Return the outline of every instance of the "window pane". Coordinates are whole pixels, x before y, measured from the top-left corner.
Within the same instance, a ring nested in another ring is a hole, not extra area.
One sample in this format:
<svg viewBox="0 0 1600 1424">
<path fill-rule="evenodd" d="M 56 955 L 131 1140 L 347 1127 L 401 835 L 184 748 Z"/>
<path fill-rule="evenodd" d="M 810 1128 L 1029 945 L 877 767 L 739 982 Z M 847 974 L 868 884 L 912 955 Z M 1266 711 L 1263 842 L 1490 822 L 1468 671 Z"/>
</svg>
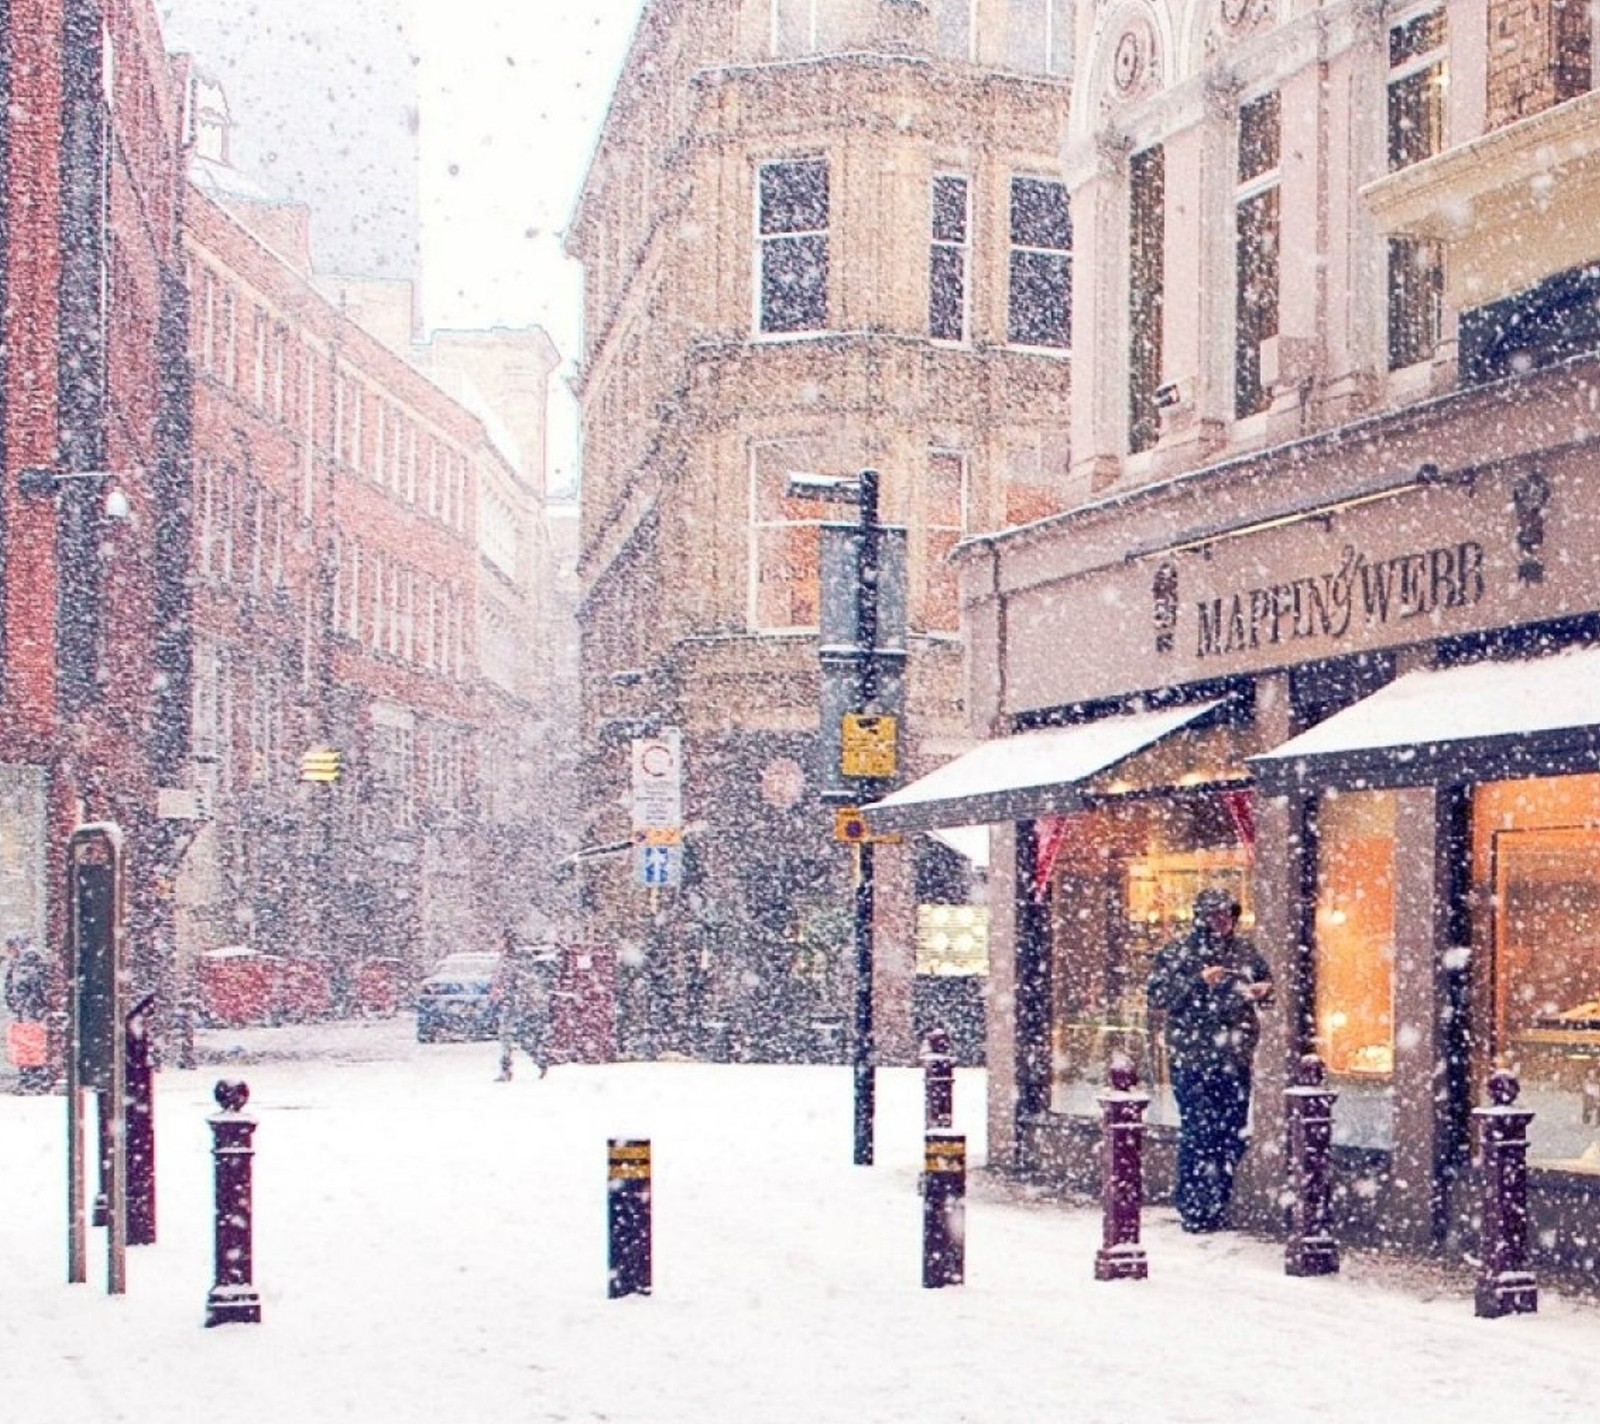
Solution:
<svg viewBox="0 0 1600 1424">
<path fill-rule="evenodd" d="M 1519 1103 L 1536 1111 L 1529 1133 L 1531 1158 L 1562 1166 L 1600 1160 L 1600 777 L 1577 776 L 1483 786 L 1473 795 L 1475 880 L 1493 909 L 1493 1052 L 1517 1063 L 1523 1089 Z"/>
<path fill-rule="evenodd" d="M 1261 379 L 1260 344 L 1277 333 L 1279 296 L 1278 232 L 1279 190 L 1274 187 L 1237 205 L 1236 414 L 1242 417 L 1265 408 L 1270 395 Z"/>
<path fill-rule="evenodd" d="M 1437 344 L 1440 331 L 1443 278 L 1442 254 L 1438 243 L 1422 239 L 1400 238 L 1389 241 L 1388 268 L 1388 349 L 1390 369 L 1396 369 L 1431 358 Z"/>
<path fill-rule="evenodd" d="M 1239 181 L 1245 183 L 1279 167 L 1281 122 L 1279 93 L 1274 92 L 1263 96 L 1242 107 L 1240 114 L 1239 153 Z"/>
<path fill-rule="evenodd" d="M 829 177 L 827 164 L 823 159 L 765 165 L 760 169 L 759 230 L 763 235 L 774 234 L 816 232 L 827 229 L 829 213 Z"/>
<path fill-rule="evenodd" d="M 933 0 L 934 20 L 937 52 L 944 57 L 966 61 L 971 55 L 971 22 L 972 0 Z"/>
<path fill-rule="evenodd" d="M 819 614 L 819 529 L 815 524 L 806 526 L 793 525 L 759 529 L 755 532 L 756 578 L 755 615 L 757 627 L 771 629 L 817 626 Z"/>
<path fill-rule="evenodd" d="M 1389 35 L 1389 63 L 1392 68 L 1444 46 L 1446 39 L 1446 26 L 1444 10 L 1440 9 L 1417 17 L 1392 29 Z"/>
<path fill-rule="evenodd" d="M 965 339 L 965 249 L 961 247 L 936 245 L 931 250 L 929 330 L 935 340 L 960 341 Z"/>
<path fill-rule="evenodd" d="M 1329 795 L 1318 809 L 1318 887 L 1315 917 L 1315 1011 L 1319 1049 L 1331 1073 L 1346 1079 L 1336 1111 L 1336 1140 L 1361 1147 L 1392 1146 L 1392 1106 L 1388 1091 L 1394 1068 L 1393 993 L 1397 798 L 1392 791 Z"/>
<path fill-rule="evenodd" d="M 824 329 L 827 325 L 828 245 L 825 236 L 771 238 L 762 245 L 761 330 L 767 332 L 787 332 Z"/>
<path fill-rule="evenodd" d="M 1049 56 L 1047 28 L 1049 0 L 1007 0 L 1005 61 L 1009 67 L 1030 72 L 1045 72 Z"/>
<path fill-rule="evenodd" d="M 1014 251 L 1011 257 L 1011 295 L 1009 319 L 1009 340 L 1018 344 L 1066 348 L 1070 338 L 1070 261 L 1065 257 L 1042 252 Z"/>
<path fill-rule="evenodd" d="M 967 235 L 967 179 L 956 176 L 941 176 L 933 179 L 933 203 L 932 236 L 936 242 L 965 243 Z"/>
<path fill-rule="evenodd" d="M 809 52 L 811 45 L 812 11 L 814 0 L 773 0 L 773 46 L 775 54 L 782 56 L 803 54 Z"/>
<path fill-rule="evenodd" d="M 1435 155 L 1442 150 L 1444 110 L 1442 82 L 1443 66 L 1435 65 L 1390 84 L 1388 97 L 1389 167 L 1396 170 Z"/>
<path fill-rule="evenodd" d="M 1015 244 L 1066 251 L 1071 249 L 1072 236 L 1067 189 L 1064 183 L 1040 179 L 1017 177 L 1011 183 L 1011 241 Z"/>
</svg>

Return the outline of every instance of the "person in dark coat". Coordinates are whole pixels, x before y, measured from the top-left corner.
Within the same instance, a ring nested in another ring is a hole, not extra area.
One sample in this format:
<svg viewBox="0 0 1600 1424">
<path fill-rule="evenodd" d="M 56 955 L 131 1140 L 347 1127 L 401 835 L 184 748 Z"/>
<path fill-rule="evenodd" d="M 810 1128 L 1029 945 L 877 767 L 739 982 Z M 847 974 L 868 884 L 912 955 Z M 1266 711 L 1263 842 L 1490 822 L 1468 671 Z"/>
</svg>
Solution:
<svg viewBox="0 0 1600 1424">
<path fill-rule="evenodd" d="M 497 1004 L 501 1049 L 499 1081 L 512 1081 L 514 1052 L 519 1046 L 533 1061 L 541 1078 L 548 1072 L 549 1062 L 548 1042 L 551 1007 L 550 959 L 533 953 L 508 935 L 491 992 Z"/>
<path fill-rule="evenodd" d="M 1253 1056 L 1260 1032 L 1259 1010 L 1272 994 L 1271 970 L 1251 944 L 1237 935 L 1240 907 L 1226 891 L 1212 888 L 1197 895 L 1191 930 L 1159 951 L 1148 984 L 1148 1005 L 1165 1013 L 1165 1037 L 1180 1121 L 1175 1202 L 1185 1231 L 1213 1232 L 1225 1226 L 1237 1167 L 1246 1148 Z"/>
</svg>

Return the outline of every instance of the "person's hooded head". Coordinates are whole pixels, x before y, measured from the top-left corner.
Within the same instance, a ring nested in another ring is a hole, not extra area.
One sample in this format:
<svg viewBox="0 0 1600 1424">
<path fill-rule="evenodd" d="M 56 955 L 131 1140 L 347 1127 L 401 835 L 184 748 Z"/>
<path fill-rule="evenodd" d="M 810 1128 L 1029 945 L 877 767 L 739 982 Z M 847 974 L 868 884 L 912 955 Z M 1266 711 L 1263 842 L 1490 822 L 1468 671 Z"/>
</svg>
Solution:
<svg viewBox="0 0 1600 1424">
<path fill-rule="evenodd" d="M 1226 934 L 1232 931 L 1240 913 L 1239 903 L 1225 890 L 1210 886 L 1199 893 L 1194 902 L 1194 922 L 1220 934 Z"/>
</svg>

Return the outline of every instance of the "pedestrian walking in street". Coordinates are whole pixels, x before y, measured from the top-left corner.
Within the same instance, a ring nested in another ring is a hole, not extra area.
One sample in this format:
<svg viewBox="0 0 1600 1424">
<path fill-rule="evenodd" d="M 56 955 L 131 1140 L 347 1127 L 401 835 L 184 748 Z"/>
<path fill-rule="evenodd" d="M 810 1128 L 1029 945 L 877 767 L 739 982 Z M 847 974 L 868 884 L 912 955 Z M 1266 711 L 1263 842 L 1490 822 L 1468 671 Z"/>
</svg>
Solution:
<svg viewBox="0 0 1600 1424">
<path fill-rule="evenodd" d="M 1225 1227 L 1236 1171 L 1246 1148 L 1253 1056 L 1260 1033 L 1260 1010 L 1272 994 L 1270 969 L 1251 943 L 1236 934 L 1241 907 L 1227 891 L 1209 887 L 1196 896 L 1191 930 L 1159 951 L 1148 984 L 1148 1006 L 1165 1013 L 1165 1038 L 1180 1121 L 1175 1202 L 1185 1231 L 1213 1232 Z"/>
<path fill-rule="evenodd" d="M 549 1067 L 548 1051 L 551 1005 L 553 954 L 542 955 L 519 943 L 508 933 L 491 993 L 497 1005 L 501 1049 L 499 1081 L 512 1082 L 515 1051 L 520 1048 L 534 1063 L 541 1077 L 545 1076 Z"/>
<path fill-rule="evenodd" d="M 46 1019 L 49 1008 L 49 968 L 45 959 L 26 937 L 13 935 L 6 940 L 7 962 L 4 989 L 6 1006 L 14 1021 L 8 1028 L 7 1039 L 8 1056 L 19 1071 L 18 1092 L 25 1094 L 47 1093 L 53 1078 L 48 1063 L 48 1042 Z"/>
</svg>

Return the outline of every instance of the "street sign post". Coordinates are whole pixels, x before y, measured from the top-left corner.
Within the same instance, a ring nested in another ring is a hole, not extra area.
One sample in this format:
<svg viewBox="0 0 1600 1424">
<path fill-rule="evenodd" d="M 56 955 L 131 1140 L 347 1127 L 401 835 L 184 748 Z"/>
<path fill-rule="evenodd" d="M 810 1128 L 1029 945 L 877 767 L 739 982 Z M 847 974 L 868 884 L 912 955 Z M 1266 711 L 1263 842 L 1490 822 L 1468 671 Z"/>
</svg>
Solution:
<svg viewBox="0 0 1600 1424">
<path fill-rule="evenodd" d="M 630 747 L 631 777 L 630 810 L 633 834 L 634 883 L 653 890 L 678 885 L 682 880 L 682 779 L 681 734 L 677 728 L 665 728 L 654 736 L 634 739 Z"/>
<path fill-rule="evenodd" d="M 107 1293 L 124 1294 L 127 1237 L 126 1078 L 124 1026 L 127 988 L 123 947 L 122 835 L 115 823 L 94 823 L 79 827 L 69 839 L 67 850 L 68 951 L 71 976 L 67 1057 L 68 1097 L 68 1282 L 79 1283 L 87 1280 L 83 1090 L 96 1089 L 101 1139 L 109 1156 L 101 1165 L 106 1194 L 108 1248 Z"/>
<path fill-rule="evenodd" d="M 879 472 L 864 468 L 853 478 L 792 474 L 787 483 L 788 496 L 857 505 L 857 523 L 821 526 L 821 594 L 819 652 L 822 687 L 823 803 L 848 810 L 885 793 L 898 773 L 898 726 L 905 699 L 906 630 L 906 530 L 879 524 Z M 856 992 L 854 1045 L 854 1162 L 870 1166 L 874 1153 L 876 1055 L 873 998 L 874 849 L 871 837 L 848 834 L 865 824 L 842 815 L 835 823 L 835 837 L 853 844 L 855 857 L 854 918 Z"/>
</svg>

